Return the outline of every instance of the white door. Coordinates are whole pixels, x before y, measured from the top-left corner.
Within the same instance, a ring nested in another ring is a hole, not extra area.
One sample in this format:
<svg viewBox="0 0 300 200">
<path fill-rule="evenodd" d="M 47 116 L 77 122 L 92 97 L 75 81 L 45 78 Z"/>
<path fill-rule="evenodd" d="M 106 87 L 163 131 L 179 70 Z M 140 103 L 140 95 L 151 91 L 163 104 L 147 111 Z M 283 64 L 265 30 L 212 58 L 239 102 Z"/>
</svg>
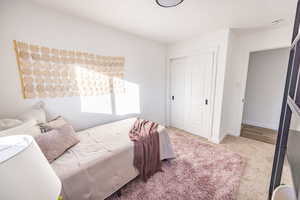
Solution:
<svg viewBox="0 0 300 200">
<path fill-rule="evenodd" d="M 213 77 L 213 53 L 204 53 L 197 55 L 188 57 L 187 63 L 186 84 L 186 103 L 185 126 L 185 130 L 194 134 L 207 138 L 211 137 L 212 111 L 212 104 L 213 100 L 212 97 Z"/>
<path fill-rule="evenodd" d="M 199 53 L 199 54 L 178 59 L 171 60 L 171 126 L 182 129 L 194 134 L 207 138 L 211 138 L 212 116 L 212 108 L 213 104 L 212 93 L 214 85 L 213 82 L 213 63 L 214 53 Z"/>
<path fill-rule="evenodd" d="M 181 129 L 184 129 L 184 120 L 185 114 L 184 116 L 185 110 L 184 112 L 185 98 L 185 81 L 186 63 L 187 59 L 185 58 L 177 58 L 179 59 L 175 59 L 171 60 L 171 65 L 170 63 L 171 69 L 171 117 L 171 126 L 174 127 Z"/>
</svg>

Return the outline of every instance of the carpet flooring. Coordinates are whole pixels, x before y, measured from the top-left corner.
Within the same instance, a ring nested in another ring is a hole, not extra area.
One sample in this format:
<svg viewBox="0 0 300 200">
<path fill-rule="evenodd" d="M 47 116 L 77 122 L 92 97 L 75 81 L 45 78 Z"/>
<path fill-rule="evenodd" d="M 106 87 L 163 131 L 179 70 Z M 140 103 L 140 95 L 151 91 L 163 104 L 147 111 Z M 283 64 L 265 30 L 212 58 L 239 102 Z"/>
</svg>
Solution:
<svg viewBox="0 0 300 200">
<path fill-rule="evenodd" d="M 228 136 L 225 137 L 221 144 L 214 144 L 210 142 L 206 139 L 198 136 L 192 136 L 197 140 L 217 147 L 221 147 L 236 153 L 240 154 L 246 161 L 246 166 L 243 174 L 241 180 L 237 196 L 237 200 L 267 200 L 272 168 L 275 146 L 271 144 L 247 138 L 242 137 Z M 289 167 L 288 162 L 285 162 L 283 168 L 282 179 L 281 183 L 283 184 L 292 185 L 292 180 Z M 172 128 L 173 131 L 185 134 L 189 134 L 184 131 Z"/>
<path fill-rule="evenodd" d="M 122 194 L 121 198 L 116 195 L 111 196 L 108 200 L 232 200 L 236 198 L 239 188 L 240 181 L 245 165 L 245 160 L 238 154 L 219 146 L 205 143 L 191 135 L 174 129 L 169 129 L 171 139 L 176 155 L 176 159 L 163 162 L 163 172 L 158 172 L 145 183 L 138 179 L 134 180 L 121 189 Z"/>
</svg>

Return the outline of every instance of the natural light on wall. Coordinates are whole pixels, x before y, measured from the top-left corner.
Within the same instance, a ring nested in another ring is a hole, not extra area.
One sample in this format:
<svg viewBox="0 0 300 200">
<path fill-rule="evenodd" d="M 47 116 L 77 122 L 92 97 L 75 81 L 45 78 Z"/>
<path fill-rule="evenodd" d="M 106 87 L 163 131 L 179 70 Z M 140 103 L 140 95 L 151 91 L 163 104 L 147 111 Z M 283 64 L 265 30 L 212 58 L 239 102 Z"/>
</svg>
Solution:
<svg viewBox="0 0 300 200">
<path fill-rule="evenodd" d="M 81 110 L 82 112 L 91 113 L 97 113 L 108 114 L 112 114 L 112 103 L 111 94 L 105 94 L 107 95 L 95 96 L 82 96 L 80 97 L 81 103 Z"/>
<path fill-rule="evenodd" d="M 76 77 L 80 93 L 81 107 L 81 112 L 92 113 L 97 113 L 115 115 L 123 115 L 136 113 L 140 113 L 139 85 L 126 81 L 119 78 L 110 77 L 102 74 L 93 70 L 78 66 L 76 69 Z M 94 91 L 90 91 L 87 86 L 89 84 L 96 84 L 96 88 L 101 88 L 102 93 L 95 96 Z M 81 75 L 84 74 L 84 76 Z"/>
<path fill-rule="evenodd" d="M 139 94 L 140 96 L 139 87 L 137 84 L 122 80 L 121 80 L 125 89 L 125 92 L 118 92 L 114 93 L 115 101 L 115 109 L 116 115 L 122 115 L 134 113 L 140 113 L 140 101 Z"/>
<path fill-rule="evenodd" d="M 78 66 L 77 68 L 76 66 L 76 78 L 78 86 L 80 93 L 81 107 L 81 111 L 84 112 L 95 113 L 112 114 L 112 103 L 111 94 L 109 90 L 109 77 L 101 74 L 101 73 L 93 71 L 83 67 Z M 100 95 L 94 96 L 93 91 L 89 91 L 88 84 L 95 84 L 100 87 L 103 91 L 104 92 Z"/>
</svg>

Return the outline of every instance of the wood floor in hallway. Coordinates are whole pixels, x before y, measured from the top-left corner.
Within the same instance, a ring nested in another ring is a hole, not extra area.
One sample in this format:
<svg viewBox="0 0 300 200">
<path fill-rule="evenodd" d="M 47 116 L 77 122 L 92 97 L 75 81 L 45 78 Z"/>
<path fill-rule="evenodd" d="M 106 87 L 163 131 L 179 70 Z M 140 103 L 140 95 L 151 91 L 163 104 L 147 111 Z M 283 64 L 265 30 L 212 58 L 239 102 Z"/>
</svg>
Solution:
<svg viewBox="0 0 300 200">
<path fill-rule="evenodd" d="M 242 124 L 241 131 L 241 136 L 244 137 L 251 139 L 257 140 L 263 142 L 274 144 L 276 143 L 277 136 L 277 132 L 276 130 L 260 127 L 246 124 Z"/>
</svg>

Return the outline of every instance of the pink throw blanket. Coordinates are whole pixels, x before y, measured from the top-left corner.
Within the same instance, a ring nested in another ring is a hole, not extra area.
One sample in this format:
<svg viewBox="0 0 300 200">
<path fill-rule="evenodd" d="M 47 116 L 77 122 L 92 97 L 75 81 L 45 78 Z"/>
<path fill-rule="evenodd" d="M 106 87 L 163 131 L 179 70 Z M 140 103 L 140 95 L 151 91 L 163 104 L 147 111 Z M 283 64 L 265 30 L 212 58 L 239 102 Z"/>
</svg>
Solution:
<svg viewBox="0 0 300 200">
<path fill-rule="evenodd" d="M 161 167 L 160 154 L 159 134 L 157 130 L 159 124 L 147 120 L 137 119 L 129 133 L 130 140 L 134 142 L 134 167 L 138 170 L 142 180 L 146 182 L 152 175 L 158 171 L 162 171 Z"/>
</svg>

